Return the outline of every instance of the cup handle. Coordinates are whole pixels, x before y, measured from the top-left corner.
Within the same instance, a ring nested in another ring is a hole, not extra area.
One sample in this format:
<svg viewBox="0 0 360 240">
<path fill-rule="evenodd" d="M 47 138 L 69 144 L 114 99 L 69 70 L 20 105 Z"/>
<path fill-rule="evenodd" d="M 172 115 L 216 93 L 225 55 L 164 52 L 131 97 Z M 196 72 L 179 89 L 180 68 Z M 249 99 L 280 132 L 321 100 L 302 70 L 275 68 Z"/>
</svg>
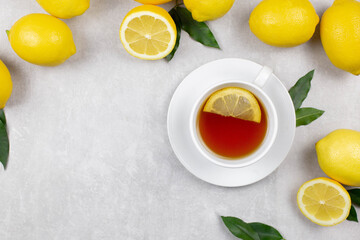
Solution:
<svg viewBox="0 0 360 240">
<path fill-rule="evenodd" d="M 267 81 L 270 77 L 272 75 L 273 71 L 270 67 L 264 66 L 256 78 L 253 83 L 260 87 L 261 88 L 265 85 Z"/>
</svg>

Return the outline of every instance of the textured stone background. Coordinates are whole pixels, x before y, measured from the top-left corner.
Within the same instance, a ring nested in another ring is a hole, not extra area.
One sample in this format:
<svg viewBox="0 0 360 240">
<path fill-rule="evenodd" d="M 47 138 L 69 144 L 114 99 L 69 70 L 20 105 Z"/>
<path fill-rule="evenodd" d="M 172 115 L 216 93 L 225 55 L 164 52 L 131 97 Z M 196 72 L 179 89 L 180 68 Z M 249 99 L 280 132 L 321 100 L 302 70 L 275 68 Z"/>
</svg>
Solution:
<svg viewBox="0 0 360 240">
<path fill-rule="evenodd" d="M 260 221 L 273 225 L 281 231 L 286 239 L 293 240 L 316 239 L 320 240 L 337 239 L 359 239 L 360 225 L 352 222 L 345 222 L 335 227 L 325 228 L 311 223 L 299 211 L 296 204 L 296 193 L 300 185 L 307 180 L 324 175 L 318 166 L 314 146 L 315 142 L 334 129 L 345 128 L 360 130 L 359 114 L 360 104 L 360 79 L 333 67 L 323 51 L 317 31 L 313 39 L 300 47 L 285 49 L 275 48 L 262 43 L 250 32 L 247 22 L 250 13 L 260 0 L 237 0 L 232 10 L 222 19 L 209 23 L 223 50 L 206 48 L 190 39 L 187 34 L 183 34 L 180 48 L 173 61 L 145 62 L 129 56 L 122 47 L 118 37 L 119 26 L 126 13 L 138 4 L 131 0 L 92 0 L 91 7 L 85 15 L 66 21 L 73 31 L 78 53 L 61 66 L 53 68 L 39 67 L 22 61 L 11 49 L 5 33 L 17 19 L 29 13 L 44 12 L 35 0 L 0 0 L 0 58 L 9 66 L 14 82 L 14 91 L 6 110 L 8 119 L 11 143 L 11 154 L 8 170 L 0 173 L 0 238 L 5 240 L 150 239 L 180 240 L 185 239 L 202 239 L 206 240 L 233 239 L 221 222 L 219 215 L 230 215 L 240 217 L 246 221 Z M 174 91 L 183 78 L 194 69 L 207 62 L 226 57 L 246 58 L 271 67 L 288 88 L 301 76 L 315 68 L 316 72 L 311 92 L 304 105 L 327 110 L 323 117 L 309 126 L 298 128 L 294 145 L 286 160 L 271 176 L 251 186 L 230 189 L 212 186 L 193 177 L 177 160 L 167 139 L 166 116 L 169 102 Z M 312 0 L 319 15 L 331 4 L 332 0 Z"/>
</svg>

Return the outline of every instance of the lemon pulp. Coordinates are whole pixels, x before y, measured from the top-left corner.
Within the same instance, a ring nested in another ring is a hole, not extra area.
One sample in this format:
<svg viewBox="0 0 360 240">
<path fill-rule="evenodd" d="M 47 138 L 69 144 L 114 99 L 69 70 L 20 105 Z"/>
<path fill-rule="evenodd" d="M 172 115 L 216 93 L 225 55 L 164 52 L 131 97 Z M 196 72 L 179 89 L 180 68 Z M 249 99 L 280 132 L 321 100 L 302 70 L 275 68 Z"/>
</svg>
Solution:
<svg viewBox="0 0 360 240">
<path fill-rule="evenodd" d="M 120 28 L 120 38 L 125 49 L 132 55 L 139 58 L 149 60 L 157 60 L 166 57 L 171 52 L 175 45 L 176 41 L 176 26 L 170 15 L 163 9 L 159 7 L 151 5 L 144 5 L 135 8 L 126 15 Z"/>
<path fill-rule="evenodd" d="M 261 119 L 261 109 L 259 104 L 256 98 L 252 93 L 245 89 L 237 87 L 229 87 L 220 90 L 212 94 L 207 101 L 204 107 L 203 111 L 218 114 L 224 116 L 228 116 L 255 122 L 260 123 Z"/>
<path fill-rule="evenodd" d="M 340 184 L 333 180 L 325 178 L 316 178 L 305 183 L 301 186 L 298 192 L 297 199 L 298 204 L 299 208 L 304 215 L 312 221 L 317 224 L 324 226 L 330 226 L 335 225 L 345 220 L 348 216 L 350 211 L 351 205 L 351 200 L 349 195 L 345 188 Z"/>
</svg>

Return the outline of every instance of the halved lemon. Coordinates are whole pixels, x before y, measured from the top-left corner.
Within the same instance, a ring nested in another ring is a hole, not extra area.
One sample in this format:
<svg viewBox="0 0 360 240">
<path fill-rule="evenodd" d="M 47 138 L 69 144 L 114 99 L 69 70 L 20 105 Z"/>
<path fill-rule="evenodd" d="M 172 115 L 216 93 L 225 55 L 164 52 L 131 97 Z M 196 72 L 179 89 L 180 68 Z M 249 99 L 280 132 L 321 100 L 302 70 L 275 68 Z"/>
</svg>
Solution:
<svg viewBox="0 0 360 240">
<path fill-rule="evenodd" d="M 160 7 L 152 5 L 142 5 L 131 10 L 125 17 L 120 28 L 120 39 L 127 52 L 138 58 L 148 60 L 157 60 L 166 57 L 173 49 L 175 45 L 177 32 L 175 23 L 167 11 Z"/>
<path fill-rule="evenodd" d="M 205 105 L 203 111 L 218 114 L 224 116 L 228 116 L 255 122 L 260 123 L 261 119 L 261 111 L 260 106 L 255 96 L 250 92 L 242 88 L 234 87 L 228 87 L 215 92 L 210 96 Z"/>
<path fill-rule="evenodd" d="M 351 205 L 351 200 L 349 195 L 346 189 L 342 185 L 335 181 L 327 178 L 316 178 L 305 183 L 301 186 L 298 192 L 297 196 L 297 200 L 298 206 L 301 212 L 309 219 L 313 222 L 319 225 L 324 226 L 332 226 L 340 223 L 345 220 L 348 216 L 350 211 Z"/>
</svg>

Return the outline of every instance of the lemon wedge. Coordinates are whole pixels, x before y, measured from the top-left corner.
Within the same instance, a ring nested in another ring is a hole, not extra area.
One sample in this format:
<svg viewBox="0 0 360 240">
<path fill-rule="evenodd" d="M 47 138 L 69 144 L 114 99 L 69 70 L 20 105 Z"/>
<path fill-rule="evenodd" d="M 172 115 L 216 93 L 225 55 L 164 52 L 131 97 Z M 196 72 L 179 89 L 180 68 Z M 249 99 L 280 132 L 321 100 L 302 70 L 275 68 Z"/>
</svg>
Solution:
<svg viewBox="0 0 360 240">
<path fill-rule="evenodd" d="M 120 28 L 120 39 L 127 52 L 133 56 L 141 59 L 150 60 L 155 60 L 163 58 L 170 54 L 174 47 L 175 46 L 177 33 L 176 26 L 170 15 L 167 11 L 160 7 L 152 5 L 142 5 L 131 10 L 125 17 Z"/>
<path fill-rule="evenodd" d="M 319 225 L 324 226 L 332 226 L 342 222 L 348 217 L 350 211 L 351 205 L 351 200 L 349 195 L 346 189 L 342 185 L 335 181 L 327 178 L 316 178 L 305 183 L 301 186 L 298 192 L 297 196 L 297 200 L 298 206 L 301 212 L 309 219 L 313 222 Z"/>
<path fill-rule="evenodd" d="M 256 98 L 252 93 L 247 90 L 241 88 L 235 87 L 228 87 L 215 92 L 210 96 L 205 105 L 203 111 L 218 114 L 224 116 L 228 116 L 241 119 L 255 122 L 260 123 L 261 119 L 261 111 L 260 106 Z"/>
</svg>

